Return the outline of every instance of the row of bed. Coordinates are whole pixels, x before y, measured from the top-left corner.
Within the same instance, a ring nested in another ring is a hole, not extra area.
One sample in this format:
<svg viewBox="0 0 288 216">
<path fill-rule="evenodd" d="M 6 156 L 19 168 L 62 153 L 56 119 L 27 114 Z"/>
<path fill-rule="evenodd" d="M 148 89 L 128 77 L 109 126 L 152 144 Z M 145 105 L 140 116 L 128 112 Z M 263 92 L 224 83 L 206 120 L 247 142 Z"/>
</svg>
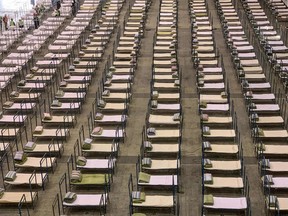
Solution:
<svg viewBox="0 0 288 216">
<path fill-rule="evenodd" d="M 151 90 L 147 113 L 144 127 L 142 133 L 142 141 L 140 147 L 140 153 L 136 165 L 136 182 L 131 173 L 128 184 L 129 194 L 129 205 L 130 215 L 163 214 L 180 215 L 180 206 L 178 194 L 181 170 L 181 153 L 182 123 L 183 115 L 181 107 L 181 72 L 178 65 L 177 50 L 177 38 L 178 2 L 174 0 L 161 0 L 160 5 L 159 17 L 154 38 L 152 73 L 152 77 L 150 86 Z"/>
<path fill-rule="evenodd" d="M 87 60 L 74 60 L 71 63 L 70 50 L 60 52 L 50 49 L 48 54 L 41 60 L 34 62 L 34 66 L 17 85 L 17 91 L 12 91 L 9 98 L 3 105 L 5 112 L 0 118 L 4 120 L 9 118 L 11 124 L 15 127 L 20 124 L 21 128 L 6 128 L 2 130 L 2 135 L 1 139 L 3 143 L 1 161 L 1 168 L 5 190 L 1 191 L 2 195 L 1 204 L 9 203 L 18 204 L 20 214 L 21 212 L 21 207 L 25 204 L 34 206 L 38 198 L 38 191 L 35 187 L 44 189 L 49 179 L 48 172 L 55 170 L 57 163 L 57 158 L 61 156 L 64 150 L 64 145 L 70 134 L 70 128 L 77 123 L 75 114 L 73 114 L 73 110 L 82 111 L 78 108 L 84 103 L 86 92 L 91 81 L 92 76 L 95 72 L 97 64 L 93 56 Z M 63 43 L 69 40 L 79 22 L 84 26 L 78 34 L 77 38 L 82 37 L 75 44 L 73 48 L 80 46 L 83 49 L 89 46 L 84 34 L 80 35 L 85 28 L 96 23 L 96 19 L 95 15 L 101 15 L 101 10 L 102 5 L 97 1 L 91 1 L 87 0 L 80 8 L 77 14 L 68 26 L 58 35 L 54 42 L 61 38 Z M 77 155 L 75 154 L 69 158 L 67 163 L 68 173 L 66 179 L 66 174 L 62 177 L 59 185 L 65 185 L 66 187 L 60 187 L 60 192 L 61 196 L 57 195 L 58 199 L 63 201 L 62 207 L 69 207 L 74 205 L 69 204 L 65 205 L 64 199 L 69 191 L 67 187 L 69 179 L 69 189 L 72 181 L 77 186 L 77 182 L 73 180 Z M 110 12 L 114 23 L 117 23 L 118 13 L 122 6 L 122 2 L 115 1 L 106 3 L 107 13 Z M 45 22 L 52 22 L 55 24 L 50 26 L 57 26 L 56 31 L 70 13 L 63 13 L 63 17 L 49 17 Z M 108 41 L 113 31 L 109 30 L 105 33 L 106 28 L 101 32 L 107 36 L 103 40 L 102 35 L 97 39 L 101 40 L 99 47 L 103 49 L 103 45 Z M 101 175 L 95 180 L 104 181 L 108 185 L 111 181 L 112 176 L 108 174 L 106 175 Z M 27 143 L 23 143 L 22 138 L 15 136 L 22 127 L 26 134 Z M 100 196 L 100 211 L 105 211 L 106 196 Z M 65 71 L 73 71 L 79 73 L 74 78 L 69 74 L 62 74 L 60 68 L 65 68 Z M 27 122 L 31 123 L 30 127 L 33 128 L 31 137 L 27 135 L 26 126 Z M 22 190 L 14 192 L 10 187 L 28 186 L 27 190 Z M 88 175 L 83 184 L 90 183 L 95 178 Z M 66 90 L 60 87 L 66 87 L 71 80 L 72 88 L 67 88 L 68 96 L 65 97 Z M 89 36 L 92 39 L 97 38 L 94 28 Z M 45 91 L 49 91 L 46 98 L 47 101 L 43 100 L 41 96 Z M 67 8 L 71 8 L 72 1 L 64 1 Z M 51 81 L 53 79 L 59 83 L 54 91 L 55 85 Z M 47 89 L 42 89 L 34 86 L 42 86 L 47 84 Z M 36 84 L 23 89 L 30 82 Z M 72 85 L 83 86 L 83 82 L 85 87 L 81 89 Z M 62 102 L 69 104 L 65 107 L 60 106 Z M 78 140 L 75 145 L 75 151 L 79 144 Z M 10 156 L 12 156 L 13 166 L 11 165 Z M 96 51 L 98 47 L 92 46 Z M 7 116 L 6 112 L 13 115 Z M 109 26 L 113 26 L 109 20 Z M 76 110 L 74 104 L 78 104 Z M 22 146 L 19 146 L 20 139 Z M 53 30 L 49 34 L 54 34 Z M 82 78 L 87 75 L 86 79 Z M 65 10 L 63 6 L 61 10 Z M 64 79 L 68 79 L 67 83 Z M 65 86 L 62 82 L 66 82 Z M 14 106 L 18 103 L 18 107 Z M 65 193 L 62 189 L 66 189 Z M 75 52 L 79 50 L 74 49 Z M 9 143 L 6 141 L 10 139 Z"/>
<path fill-rule="evenodd" d="M 216 48 L 212 23 L 208 13 L 208 8 L 206 0 L 195 0 L 189 2 L 189 10 L 191 19 L 192 33 L 192 60 L 197 72 L 197 87 L 199 98 L 199 110 L 202 139 L 202 210 L 201 215 L 211 215 L 227 213 L 228 214 L 250 215 L 249 186 L 245 171 L 245 167 L 243 164 L 243 156 L 241 138 L 237 125 L 237 117 L 234 111 L 234 104 L 230 102 L 229 85 L 226 76 L 222 57 L 218 52 Z"/>
<path fill-rule="evenodd" d="M 287 141 L 288 135 L 286 127 L 287 123 L 284 107 L 280 108 L 279 103 L 283 100 L 276 97 L 270 84 L 267 80 L 253 47 L 248 40 L 232 1 L 228 0 L 221 0 L 216 2 L 219 16 L 222 22 L 222 28 L 227 45 L 231 52 L 231 58 L 235 67 L 236 72 L 242 87 L 243 95 L 247 108 L 247 112 L 249 120 L 252 135 L 255 147 L 255 155 L 257 156 L 261 178 L 260 182 L 263 187 L 265 197 L 266 211 L 269 215 L 281 215 L 287 213 L 287 197 L 282 193 L 287 187 L 287 168 L 286 170 L 287 161 L 284 156 L 287 155 Z M 243 2 L 249 14 L 253 14 L 254 18 L 252 24 L 257 25 L 261 32 L 267 36 L 267 44 L 274 44 L 275 49 L 273 55 L 285 55 L 287 47 L 281 43 L 272 27 L 266 22 L 261 19 L 267 19 L 260 16 L 259 3 L 254 1 L 250 3 L 250 1 Z M 246 78 L 248 74 L 254 75 L 253 81 Z M 270 73 L 274 72 L 271 69 Z"/>
</svg>

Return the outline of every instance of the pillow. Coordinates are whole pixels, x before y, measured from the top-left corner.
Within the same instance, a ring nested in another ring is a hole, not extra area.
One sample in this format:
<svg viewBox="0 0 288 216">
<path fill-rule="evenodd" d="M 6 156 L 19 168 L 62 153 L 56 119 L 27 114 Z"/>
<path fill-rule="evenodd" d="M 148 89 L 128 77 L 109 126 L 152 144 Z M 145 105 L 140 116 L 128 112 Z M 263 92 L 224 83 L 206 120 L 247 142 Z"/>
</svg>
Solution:
<svg viewBox="0 0 288 216">
<path fill-rule="evenodd" d="M 205 83 L 204 80 L 198 80 L 197 84 L 198 86 L 199 87 L 203 87 Z"/>
<path fill-rule="evenodd" d="M 36 147 L 36 143 L 32 141 L 28 141 L 24 147 L 24 150 L 32 150 Z"/>
<path fill-rule="evenodd" d="M 175 51 L 171 51 L 171 56 L 172 58 L 176 58 L 176 52 Z"/>
<path fill-rule="evenodd" d="M 204 195 L 204 201 L 203 199 L 204 205 L 213 205 L 214 203 L 213 195 L 209 194 L 208 195 Z"/>
<path fill-rule="evenodd" d="M 144 141 L 143 144 L 145 150 L 150 151 L 153 149 L 152 143 L 149 141 Z"/>
<path fill-rule="evenodd" d="M 64 197 L 64 200 L 63 201 L 67 203 L 72 203 L 76 200 L 77 196 L 77 194 L 72 192 L 67 192 Z"/>
<path fill-rule="evenodd" d="M 32 79 L 34 76 L 34 74 L 30 73 L 26 75 L 25 78 L 28 79 Z"/>
<path fill-rule="evenodd" d="M 227 98 L 228 96 L 227 92 L 221 92 L 221 97 L 223 98 Z"/>
<path fill-rule="evenodd" d="M 208 141 L 203 141 L 202 143 L 204 150 L 211 150 L 212 148 L 211 147 L 211 143 Z"/>
<path fill-rule="evenodd" d="M 254 103 L 250 103 L 249 106 L 250 109 L 256 109 L 256 104 Z"/>
<path fill-rule="evenodd" d="M 142 161 L 142 167 L 151 167 L 152 163 L 152 162 L 151 158 L 143 158 Z"/>
<path fill-rule="evenodd" d="M 202 129 L 203 136 L 204 135 L 210 135 L 211 133 L 210 132 L 210 128 L 208 126 L 204 126 Z"/>
<path fill-rule="evenodd" d="M 277 197 L 273 195 L 269 195 L 267 199 L 269 206 L 270 207 L 276 207 L 276 203 Z"/>
<path fill-rule="evenodd" d="M 201 120 L 204 121 L 208 121 L 209 119 L 209 115 L 207 114 L 201 114 Z"/>
<path fill-rule="evenodd" d="M 69 73 L 65 73 L 67 74 L 64 74 L 64 79 L 70 79 L 71 75 Z"/>
<path fill-rule="evenodd" d="M 80 60 L 80 58 L 75 58 L 73 62 L 75 64 L 79 64 Z"/>
<path fill-rule="evenodd" d="M 85 49 L 84 50 L 88 48 L 88 46 L 86 45 L 82 45 L 81 49 Z"/>
<path fill-rule="evenodd" d="M 139 172 L 138 181 L 144 183 L 149 183 L 150 181 L 151 175 L 143 172 Z"/>
<path fill-rule="evenodd" d="M 111 79 L 107 79 L 104 84 L 104 86 L 108 87 L 111 86 L 111 82 L 112 84 Z"/>
<path fill-rule="evenodd" d="M 212 168 L 212 164 L 210 159 L 204 159 L 204 167 L 207 168 Z"/>
<path fill-rule="evenodd" d="M 90 39 L 86 39 L 85 42 L 86 44 L 90 44 L 91 42 L 91 40 Z"/>
<path fill-rule="evenodd" d="M 258 121 L 259 119 L 259 117 L 257 113 L 252 113 L 251 116 L 251 120 L 255 120 Z"/>
<path fill-rule="evenodd" d="M 205 74 L 203 72 L 199 72 L 198 75 L 199 78 L 204 78 Z"/>
<path fill-rule="evenodd" d="M 21 80 L 18 82 L 18 86 L 25 86 L 26 84 L 26 80 Z"/>
<path fill-rule="evenodd" d="M 80 166 L 85 166 L 87 162 L 87 159 L 83 156 L 78 156 L 76 162 L 77 165 Z"/>
<path fill-rule="evenodd" d="M 53 100 L 51 106 L 52 107 L 61 107 L 62 103 L 58 100 Z"/>
<path fill-rule="evenodd" d="M 108 72 L 106 75 L 107 78 L 112 78 L 113 77 L 113 73 L 112 72 Z"/>
<path fill-rule="evenodd" d="M 102 113 L 96 113 L 95 118 L 95 120 L 102 120 L 104 116 Z"/>
<path fill-rule="evenodd" d="M 262 159 L 261 164 L 263 169 L 264 168 L 268 168 L 269 170 L 270 166 L 270 160 L 268 159 Z"/>
<path fill-rule="evenodd" d="M 33 134 L 41 134 L 43 131 L 43 126 L 36 126 L 33 132 Z"/>
<path fill-rule="evenodd" d="M 103 131 L 103 128 L 101 127 L 95 127 L 92 132 L 92 135 L 101 135 Z"/>
<path fill-rule="evenodd" d="M 213 178 L 212 174 L 209 173 L 205 173 L 204 176 L 204 184 L 213 184 Z"/>
<path fill-rule="evenodd" d="M 108 97 L 110 95 L 110 91 L 109 90 L 105 90 L 102 92 L 102 96 L 104 96 Z"/>
<path fill-rule="evenodd" d="M 66 87 L 68 83 L 65 81 L 61 81 L 60 83 L 60 87 Z"/>
<path fill-rule="evenodd" d="M 5 191 L 4 188 L 0 188 L 0 200 L 3 196 Z"/>
<path fill-rule="evenodd" d="M 82 145 L 82 149 L 86 150 L 90 150 L 91 149 L 91 145 L 93 140 L 89 138 L 87 138 L 84 140 L 84 144 Z"/>
<path fill-rule="evenodd" d="M 15 91 L 12 91 L 10 95 L 12 97 L 18 97 L 19 96 L 19 92 Z"/>
<path fill-rule="evenodd" d="M 173 116 L 173 121 L 180 121 L 181 117 L 180 113 L 175 113 Z"/>
<path fill-rule="evenodd" d="M 55 95 L 55 96 L 59 97 L 63 97 L 65 93 L 64 92 L 63 90 L 58 90 Z"/>
<path fill-rule="evenodd" d="M 264 181 L 266 184 L 273 185 L 274 184 L 273 180 L 273 176 L 271 175 L 265 175 L 264 177 Z"/>
<path fill-rule="evenodd" d="M 177 69 L 178 71 L 177 65 L 175 65 L 171 66 L 172 73 L 173 72 L 177 72 Z"/>
<path fill-rule="evenodd" d="M 158 91 L 153 91 L 152 94 L 152 99 L 157 99 L 159 95 Z"/>
<path fill-rule="evenodd" d="M 151 103 L 151 107 L 153 108 L 157 108 L 158 104 L 157 100 L 152 100 Z"/>
<path fill-rule="evenodd" d="M 7 181 L 14 181 L 16 178 L 16 172 L 14 171 L 10 171 L 5 175 L 4 180 Z"/>
<path fill-rule="evenodd" d="M 115 72 L 116 70 L 117 69 L 113 66 L 112 65 L 109 69 L 110 72 Z"/>
<path fill-rule="evenodd" d="M 248 98 L 252 98 L 253 96 L 253 95 L 252 91 L 248 91 L 247 93 L 246 91 L 246 97 Z"/>
<path fill-rule="evenodd" d="M 205 101 L 201 101 L 199 105 L 201 109 L 202 108 L 207 108 L 207 103 Z"/>
<path fill-rule="evenodd" d="M 79 54 L 79 56 L 84 56 L 85 54 L 85 52 L 84 51 L 80 51 Z"/>
<path fill-rule="evenodd" d="M 33 67 L 29 70 L 33 73 L 37 72 L 39 68 L 35 66 Z"/>
<path fill-rule="evenodd" d="M 78 170 L 72 170 L 72 172 L 70 178 L 71 182 L 74 183 L 81 182 L 82 180 L 82 175 L 80 171 Z"/>
<path fill-rule="evenodd" d="M 106 102 L 103 100 L 99 100 L 97 105 L 99 106 L 97 107 L 104 108 L 106 106 Z"/>
<path fill-rule="evenodd" d="M 44 113 L 43 115 L 43 119 L 46 120 L 52 120 L 52 117 L 50 113 Z"/>
<path fill-rule="evenodd" d="M 174 81 L 174 86 L 180 86 L 180 80 L 178 79 Z"/>
<path fill-rule="evenodd" d="M 15 103 L 12 101 L 6 101 L 3 105 L 4 108 L 9 108 L 10 107 Z"/>
<path fill-rule="evenodd" d="M 156 129 L 154 128 L 148 128 L 147 130 L 147 134 L 150 135 L 155 135 L 156 133 Z"/>
<path fill-rule="evenodd" d="M 69 71 L 75 71 L 75 66 L 74 65 L 70 65 L 69 67 Z"/>
<path fill-rule="evenodd" d="M 134 203 L 141 203 L 145 201 L 145 193 L 140 191 L 133 191 L 132 194 L 132 198 Z"/>
<path fill-rule="evenodd" d="M 172 78 L 178 78 L 179 77 L 178 72 L 174 72 L 173 74 L 172 72 Z"/>
</svg>

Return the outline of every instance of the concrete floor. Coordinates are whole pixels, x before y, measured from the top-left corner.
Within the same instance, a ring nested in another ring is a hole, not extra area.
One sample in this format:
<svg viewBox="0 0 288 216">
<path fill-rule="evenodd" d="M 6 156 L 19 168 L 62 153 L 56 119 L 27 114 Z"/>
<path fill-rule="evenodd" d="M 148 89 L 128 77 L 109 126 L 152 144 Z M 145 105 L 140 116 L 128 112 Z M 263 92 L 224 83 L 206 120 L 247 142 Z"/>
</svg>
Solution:
<svg viewBox="0 0 288 216">
<path fill-rule="evenodd" d="M 196 87 L 196 72 L 191 61 L 191 38 L 190 19 L 188 9 L 188 0 L 180 0 L 178 6 L 179 21 L 178 24 L 178 57 L 179 65 L 182 71 L 182 102 L 184 115 L 182 147 L 182 159 L 180 187 L 180 215 L 200 215 L 201 211 L 201 148 L 200 125 L 198 111 L 198 103 Z M 121 215 L 128 215 L 128 189 L 127 185 L 130 172 L 135 176 L 135 166 L 137 157 L 140 149 L 142 128 L 145 123 L 145 119 L 149 97 L 150 88 L 153 43 L 153 37 L 156 29 L 159 6 L 159 1 L 152 0 L 152 4 L 148 12 L 147 17 L 146 28 L 138 61 L 138 67 L 135 76 L 133 88 L 133 97 L 130 104 L 128 121 L 126 130 L 127 136 L 125 143 L 121 145 L 120 153 L 110 195 L 110 201 L 107 214 L 112 216 Z M 216 42 L 217 47 L 224 60 L 224 66 L 230 87 L 231 99 L 233 101 L 238 118 L 238 127 L 240 132 L 243 145 L 244 155 L 244 162 L 249 180 L 252 215 L 260 216 L 265 214 L 264 198 L 261 185 L 257 162 L 254 153 L 254 149 L 252 142 L 244 100 L 242 96 L 240 85 L 236 77 L 233 65 L 230 59 L 230 53 L 225 44 L 220 23 L 215 6 L 214 1 L 207 1 L 210 14 L 213 20 L 213 25 Z M 73 146 L 78 136 L 78 132 L 81 125 L 85 126 L 87 132 L 87 116 L 92 110 L 92 104 L 102 76 L 102 72 L 109 56 L 112 52 L 116 34 L 115 33 L 109 43 L 89 90 L 89 93 L 80 115 L 78 115 L 78 124 L 71 131 L 71 136 L 65 146 L 65 151 L 63 157 L 58 160 L 58 166 L 54 174 L 50 174 L 50 181 L 45 191 L 39 191 L 39 201 L 35 209 L 29 212 L 33 216 L 52 215 L 52 203 L 56 195 L 59 191 L 58 184 L 60 177 L 67 171 L 66 162 L 68 157 L 73 151 Z M 98 213 L 88 210 L 81 211 L 70 211 L 68 215 L 98 215 Z M 123 24 L 123 19 L 129 5 L 134 0 L 127 0 L 123 7 L 120 15 L 119 24 Z M 11 209 L 1 210 L 0 215 L 11 215 Z M 238 9 L 243 10 L 241 5 Z M 163 215 L 158 213 L 152 215 Z"/>
</svg>

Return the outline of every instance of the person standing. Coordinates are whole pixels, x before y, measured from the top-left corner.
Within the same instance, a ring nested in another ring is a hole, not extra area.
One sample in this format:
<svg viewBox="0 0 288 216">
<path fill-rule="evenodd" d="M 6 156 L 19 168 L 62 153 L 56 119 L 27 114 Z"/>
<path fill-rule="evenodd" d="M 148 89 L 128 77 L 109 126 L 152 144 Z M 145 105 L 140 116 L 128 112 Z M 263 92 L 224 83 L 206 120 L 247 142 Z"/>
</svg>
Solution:
<svg viewBox="0 0 288 216">
<path fill-rule="evenodd" d="M 18 26 L 20 29 L 24 28 L 24 22 L 21 17 L 18 22 Z"/>
<path fill-rule="evenodd" d="M 39 19 L 37 14 L 35 12 L 33 16 L 34 24 L 35 29 L 38 29 L 39 25 Z"/>
<path fill-rule="evenodd" d="M 3 18 L 4 26 L 5 30 L 8 30 L 8 17 L 6 13 Z"/>
</svg>

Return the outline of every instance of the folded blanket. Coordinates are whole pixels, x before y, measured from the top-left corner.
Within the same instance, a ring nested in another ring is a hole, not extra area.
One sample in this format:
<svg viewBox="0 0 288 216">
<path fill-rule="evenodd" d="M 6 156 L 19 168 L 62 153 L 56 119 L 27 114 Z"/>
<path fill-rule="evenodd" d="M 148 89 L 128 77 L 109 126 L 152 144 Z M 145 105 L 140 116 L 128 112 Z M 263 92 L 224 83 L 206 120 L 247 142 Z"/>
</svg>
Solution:
<svg viewBox="0 0 288 216">
<path fill-rule="evenodd" d="M 109 69 L 110 72 L 115 72 L 116 70 L 117 69 L 113 66 L 112 65 Z"/>
<path fill-rule="evenodd" d="M 17 164 L 24 164 L 27 160 L 27 155 L 22 151 L 17 151 L 14 157 L 14 162 Z"/>
<path fill-rule="evenodd" d="M 145 150 L 150 151 L 153 149 L 152 143 L 149 141 L 144 141 L 143 145 Z"/>
<path fill-rule="evenodd" d="M 264 132 L 261 128 L 257 127 L 252 129 L 254 130 L 253 131 L 254 135 L 264 136 Z"/>
<path fill-rule="evenodd" d="M 0 188 L 0 199 L 3 197 L 5 190 L 4 188 Z"/>
<path fill-rule="evenodd" d="M 104 108 L 105 108 L 106 104 L 107 103 L 103 100 L 99 100 L 97 105 L 99 106 L 97 107 Z"/>
<path fill-rule="evenodd" d="M 204 184 L 213 184 L 213 178 L 212 174 L 209 173 L 205 173 L 204 176 Z"/>
<path fill-rule="evenodd" d="M 143 158 L 142 161 L 142 167 L 149 167 L 147 168 L 151 167 L 152 163 L 152 162 L 151 158 Z"/>
<path fill-rule="evenodd" d="M 95 118 L 95 120 L 102 120 L 104 116 L 102 113 L 96 113 Z"/>
<path fill-rule="evenodd" d="M 4 180 L 7 181 L 14 181 L 16 178 L 16 172 L 14 171 L 10 171 L 5 175 Z"/>
<path fill-rule="evenodd" d="M 262 142 L 261 142 L 257 144 L 257 147 L 258 151 L 265 151 L 266 149 L 265 144 Z"/>
<path fill-rule="evenodd" d="M 249 108 L 252 109 L 256 109 L 256 104 L 255 103 L 251 103 L 250 105 L 249 103 Z"/>
<path fill-rule="evenodd" d="M 198 74 L 198 78 L 204 78 L 205 74 L 203 72 L 199 72 Z"/>
<path fill-rule="evenodd" d="M 253 95 L 252 91 L 247 91 L 249 92 L 245 92 L 247 93 L 245 94 L 247 98 L 252 98 L 253 96 Z"/>
<path fill-rule="evenodd" d="M 153 91 L 152 94 L 152 99 L 157 99 L 159 95 L 158 91 Z"/>
<path fill-rule="evenodd" d="M 211 143 L 208 141 L 203 141 L 202 143 L 204 150 L 211 150 L 212 148 L 211 147 Z"/>
<path fill-rule="evenodd" d="M 132 194 L 132 198 L 134 203 L 140 203 L 145 202 L 146 196 L 145 198 L 145 193 L 140 191 L 133 191 Z"/>
<path fill-rule="evenodd" d="M 178 72 L 174 72 L 173 74 L 172 72 L 172 78 L 178 78 L 179 77 Z"/>
<path fill-rule="evenodd" d="M 205 82 L 203 81 L 205 80 L 198 80 L 198 84 L 197 82 L 198 87 L 203 87 Z"/>
<path fill-rule="evenodd" d="M 33 134 L 42 134 L 43 130 L 43 126 L 36 126 L 33 132 Z"/>
<path fill-rule="evenodd" d="M 104 96 L 108 97 L 110 95 L 110 91 L 108 90 L 104 90 L 102 94 L 102 96 Z"/>
<path fill-rule="evenodd" d="M 50 113 L 44 113 L 43 115 L 43 119 L 46 120 L 52 120 L 52 117 Z"/>
<path fill-rule="evenodd" d="M 204 167 L 207 168 L 212 168 L 212 163 L 210 159 L 204 159 Z"/>
<path fill-rule="evenodd" d="M 15 91 L 12 91 L 10 95 L 10 97 L 19 97 L 19 92 Z"/>
<path fill-rule="evenodd" d="M 90 150 L 91 148 L 91 144 L 93 140 L 89 138 L 87 138 L 84 140 L 84 144 L 82 145 L 82 149 L 86 150 Z"/>
<path fill-rule="evenodd" d="M 247 80 L 243 80 L 242 83 L 243 88 L 244 87 L 248 87 L 249 85 L 248 81 Z"/>
<path fill-rule="evenodd" d="M 70 178 L 71 182 L 74 183 L 81 182 L 82 180 L 82 175 L 80 171 L 78 170 L 72 170 L 72 172 Z"/>
<path fill-rule="evenodd" d="M 25 86 L 26 84 L 26 80 L 21 80 L 18 82 L 18 86 Z"/>
<path fill-rule="evenodd" d="M 70 79 L 71 75 L 68 73 L 64 74 L 64 77 L 62 78 L 66 79 Z"/>
<path fill-rule="evenodd" d="M 154 135 L 156 135 L 156 129 L 154 128 L 148 128 L 147 130 L 147 134 L 151 136 Z"/>
<path fill-rule="evenodd" d="M 64 200 L 63 201 L 67 203 L 72 203 L 76 200 L 77 196 L 77 194 L 72 192 L 67 192 L 64 197 Z"/>
<path fill-rule="evenodd" d="M 204 195 L 204 201 L 203 199 L 204 205 L 213 205 L 214 203 L 213 195 L 209 194 L 208 195 Z"/>
<path fill-rule="evenodd" d="M 53 100 L 51 106 L 52 107 L 61 107 L 62 103 L 58 100 Z"/>
<path fill-rule="evenodd" d="M 86 45 L 82 45 L 81 48 L 82 49 L 84 50 L 88 48 L 88 46 Z"/>
<path fill-rule="evenodd" d="M 76 162 L 77 165 L 80 166 L 85 166 L 87 162 L 87 159 L 83 156 L 78 156 Z"/>
<path fill-rule="evenodd" d="M 90 44 L 91 42 L 91 40 L 90 39 L 86 39 L 85 42 L 86 44 Z"/>
<path fill-rule="evenodd" d="M 112 72 L 108 72 L 106 75 L 107 78 L 111 79 L 113 77 L 113 73 Z"/>
<path fill-rule="evenodd" d="M 9 108 L 10 107 L 15 103 L 12 101 L 6 101 L 3 105 L 4 108 Z"/>
<path fill-rule="evenodd" d="M 151 107 L 153 108 L 157 108 L 158 104 L 157 100 L 152 100 L 151 103 Z"/>
<path fill-rule="evenodd" d="M 92 135 L 101 135 L 103 131 L 103 128 L 101 127 L 95 127 L 92 132 Z"/>
<path fill-rule="evenodd" d="M 258 121 L 259 119 L 259 117 L 257 113 L 252 113 L 250 117 L 252 121 L 253 120 Z"/>
<path fill-rule="evenodd" d="M 36 144 L 36 143 L 32 141 L 28 141 L 24 147 L 24 150 L 33 150 L 35 148 Z"/>
<path fill-rule="evenodd" d="M 139 172 L 138 181 L 144 183 L 149 183 L 150 181 L 151 175 L 143 172 Z"/>
<path fill-rule="evenodd" d="M 85 52 L 84 51 L 80 51 L 79 54 L 79 56 L 84 56 L 85 54 Z"/>
<path fill-rule="evenodd" d="M 204 126 L 202 129 L 203 136 L 204 135 L 210 135 L 211 133 L 210 132 L 210 128 L 208 126 Z"/>
</svg>

